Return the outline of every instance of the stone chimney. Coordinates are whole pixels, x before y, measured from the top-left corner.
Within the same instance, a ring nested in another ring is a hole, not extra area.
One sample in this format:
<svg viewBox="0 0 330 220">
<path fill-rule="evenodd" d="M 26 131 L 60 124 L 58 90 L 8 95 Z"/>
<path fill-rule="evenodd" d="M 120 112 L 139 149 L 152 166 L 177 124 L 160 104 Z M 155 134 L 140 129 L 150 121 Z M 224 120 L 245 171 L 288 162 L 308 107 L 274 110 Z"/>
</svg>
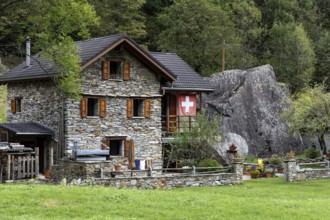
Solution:
<svg viewBox="0 0 330 220">
<path fill-rule="evenodd" d="M 31 64 L 30 58 L 31 56 L 31 42 L 29 37 L 27 37 L 26 42 L 26 67 L 29 67 Z"/>
</svg>

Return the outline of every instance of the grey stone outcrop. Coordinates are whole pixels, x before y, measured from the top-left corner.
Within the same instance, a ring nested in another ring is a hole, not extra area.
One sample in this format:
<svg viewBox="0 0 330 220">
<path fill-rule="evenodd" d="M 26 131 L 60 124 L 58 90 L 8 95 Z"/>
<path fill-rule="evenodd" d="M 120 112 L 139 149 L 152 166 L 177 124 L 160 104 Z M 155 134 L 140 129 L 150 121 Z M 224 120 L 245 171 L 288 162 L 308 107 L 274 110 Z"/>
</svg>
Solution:
<svg viewBox="0 0 330 220">
<path fill-rule="evenodd" d="M 217 73 L 207 78 L 215 87 L 215 92 L 208 95 L 203 95 L 205 107 L 211 116 L 218 115 L 223 115 L 222 127 L 225 133 L 228 132 L 235 133 L 243 137 L 247 142 L 249 153 L 258 156 L 269 156 L 276 153 L 282 155 L 290 149 L 296 150 L 299 146 L 299 141 L 291 136 L 287 133 L 287 124 L 281 119 L 280 115 L 285 107 L 285 102 L 288 97 L 289 93 L 285 86 L 277 83 L 273 69 L 269 64 L 262 66 L 247 70 L 231 70 L 221 73 Z"/>
</svg>

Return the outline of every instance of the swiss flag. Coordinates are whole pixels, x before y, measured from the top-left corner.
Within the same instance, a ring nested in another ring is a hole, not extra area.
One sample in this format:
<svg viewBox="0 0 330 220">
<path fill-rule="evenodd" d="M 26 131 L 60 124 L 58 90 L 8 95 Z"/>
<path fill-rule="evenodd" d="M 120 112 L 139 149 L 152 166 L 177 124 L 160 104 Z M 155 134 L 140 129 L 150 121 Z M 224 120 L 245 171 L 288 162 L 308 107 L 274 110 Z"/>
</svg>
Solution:
<svg viewBox="0 0 330 220">
<path fill-rule="evenodd" d="M 196 95 L 192 95 L 188 94 L 190 95 L 179 95 L 178 98 L 179 105 L 178 110 L 178 115 L 181 116 L 196 116 L 196 106 L 197 104 L 196 99 Z"/>
</svg>

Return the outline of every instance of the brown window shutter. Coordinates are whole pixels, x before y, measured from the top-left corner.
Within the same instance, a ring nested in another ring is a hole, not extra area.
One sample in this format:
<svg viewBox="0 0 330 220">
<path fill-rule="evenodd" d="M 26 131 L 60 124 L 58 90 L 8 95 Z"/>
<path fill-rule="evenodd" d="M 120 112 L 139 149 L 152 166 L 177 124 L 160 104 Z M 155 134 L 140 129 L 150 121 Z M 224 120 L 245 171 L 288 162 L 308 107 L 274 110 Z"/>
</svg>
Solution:
<svg viewBox="0 0 330 220">
<path fill-rule="evenodd" d="M 109 79 L 109 63 L 111 62 L 107 61 L 103 61 L 102 64 L 102 79 L 105 80 Z"/>
<path fill-rule="evenodd" d="M 149 100 L 145 100 L 144 103 L 144 114 L 145 118 L 150 118 L 151 114 L 151 101 Z"/>
<path fill-rule="evenodd" d="M 132 139 L 130 142 L 130 150 L 129 157 L 130 155 L 129 160 L 131 165 L 131 169 L 134 169 L 135 165 L 134 162 L 135 158 L 134 147 L 134 142 Z"/>
<path fill-rule="evenodd" d="M 106 106 L 107 108 L 106 102 L 106 98 L 100 98 L 99 101 L 99 116 L 101 117 L 105 117 L 106 115 Z"/>
<path fill-rule="evenodd" d="M 133 100 L 131 99 L 127 99 L 127 116 L 128 118 L 132 118 L 133 116 Z"/>
<path fill-rule="evenodd" d="M 11 99 L 11 113 L 16 113 L 16 103 L 15 99 Z"/>
<path fill-rule="evenodd" d="M 81 116 L 82 118 L 86 118 L 87 116 L 87 98 L 82 98 L 80 104 L 80 110 Z"/>
<path fill-rule="evenodd" d="M 126 62 L 124 62 L 124 69 L 123 80 L 125 81 L 129 81 L 130 79 L 130 63 Z"/>
<path fill-rule="evenodd" d="M 102 142 L 101 147 L 101 149 L 104 150 L 109 150 L 110 142 L 111 141 L 105 138 L 103 140 L 102 138 L 101 144 Z"/>
<path fill-rule="evenodd" d="M 128 140 L 125 140 L 124 143 L 124 157 L 129 157 L 130 147 L 130 142 L 132 141 Z"/>
</svg>

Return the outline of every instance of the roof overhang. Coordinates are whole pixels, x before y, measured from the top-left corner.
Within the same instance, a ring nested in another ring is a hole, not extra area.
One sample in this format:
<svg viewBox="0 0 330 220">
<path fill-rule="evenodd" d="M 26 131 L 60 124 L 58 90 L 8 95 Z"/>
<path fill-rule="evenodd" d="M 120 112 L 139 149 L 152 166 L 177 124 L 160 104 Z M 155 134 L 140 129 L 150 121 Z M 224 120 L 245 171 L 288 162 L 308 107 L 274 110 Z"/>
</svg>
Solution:
<svg viewBox="0 0 330 220">
<path fill-rule="evenodd" d="M 39 123 L 33 122 L 28 122 L 26 123 L 0 123 L 0 127 L 13 133 L 16 135 L 21 135 L 40 136 L 40 135 L 47 136 L 52 136 L 54 133 L 54 131 L 50 128 Z"/>
<path fill-rule="evenodd" d="M 120 38 L 109 46 L 109 47 L 104 50 L 83 64 L 81 65 L 82 69 L 86 69 L 87 67 L 118 46 L 122 44 L 126 48 L 140 60 L 144 62 L 146 64 L 152 69 L 156 72 L 164 75 L 168 80 L 172 81 L 176 80 L 176 75 L 169 70 L 158 61 L 154 58 L 145 50 L 133 40 L 126 36 L 121 38 Z"/>
<path fill-rule="evenodd" d="M 214 89 L 197 88 L 183 88 L 167 87 L 162 87 L 162 88 L 165 92 L 167 91 L 171 91 L 176 92 L 174 91 L 181 92 L 197 92 L 210 93 L 214 91 Z"/>
</svg>

